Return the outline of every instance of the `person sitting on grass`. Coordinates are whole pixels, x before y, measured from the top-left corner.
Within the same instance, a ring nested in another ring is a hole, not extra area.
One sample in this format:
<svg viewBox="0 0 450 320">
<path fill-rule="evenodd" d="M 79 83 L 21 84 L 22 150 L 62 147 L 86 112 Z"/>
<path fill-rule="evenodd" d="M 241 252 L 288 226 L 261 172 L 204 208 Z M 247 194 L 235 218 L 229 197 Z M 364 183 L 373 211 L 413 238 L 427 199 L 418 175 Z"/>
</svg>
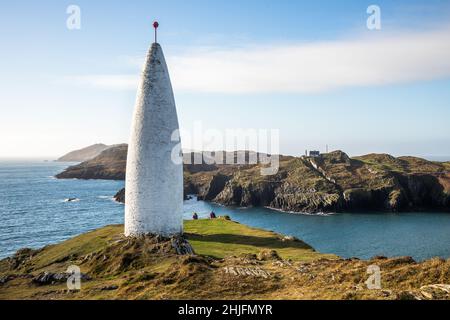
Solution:
<svg viewBox="0 0 450 320">
<path fill-rule="evenodd" d="M 210 215 L 210 219 L 215 219 L 216 217 L 216 213 L 215 215 L 214 211 L 211 211 Z"/>
<path fill-rule="evenodd" d="M 198 220 L 198 216 L 196 212 L 194 212 L 193 215 L 193 220 Z"/>
</svg>

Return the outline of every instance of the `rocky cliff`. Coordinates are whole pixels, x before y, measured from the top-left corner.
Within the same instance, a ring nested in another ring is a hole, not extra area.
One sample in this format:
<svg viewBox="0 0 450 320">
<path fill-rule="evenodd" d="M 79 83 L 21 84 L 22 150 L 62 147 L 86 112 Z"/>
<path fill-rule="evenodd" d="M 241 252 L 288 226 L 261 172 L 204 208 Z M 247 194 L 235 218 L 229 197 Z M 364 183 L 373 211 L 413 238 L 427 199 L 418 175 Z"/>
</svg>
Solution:
<svg viewBox="0 0 450 320">
<path fill-rule="evenodd" d="M 320 212 L 364 211 L 450 210 L 450 163 L 433 162 L 414 157 L 395 157 L 385 154 L 372 154 L 351 158 L 342 151 L 336 151 L 317 157 L 280 157 L 280 167 L 277 174 L 269 176 L 261 176 L 261 165 L 216 165 L 204 160 L 199 165 L 184 165 L 184 195 L 195 194 L 202 200 L 213 201 L 224 205 L 243 206 L 266 206 L 286 211 L 315 213 Z M 96 158 L 68 169 L 56 177 L 60 178 L 105 179 L 123 179 L 125 173 L 126 145 L 106 151 Z M 115 196 L 118 201 L 125 202 L 123 190 Z M 192 159 L 199 154 L 191 154 L 184 157 Z"/>
</svg>

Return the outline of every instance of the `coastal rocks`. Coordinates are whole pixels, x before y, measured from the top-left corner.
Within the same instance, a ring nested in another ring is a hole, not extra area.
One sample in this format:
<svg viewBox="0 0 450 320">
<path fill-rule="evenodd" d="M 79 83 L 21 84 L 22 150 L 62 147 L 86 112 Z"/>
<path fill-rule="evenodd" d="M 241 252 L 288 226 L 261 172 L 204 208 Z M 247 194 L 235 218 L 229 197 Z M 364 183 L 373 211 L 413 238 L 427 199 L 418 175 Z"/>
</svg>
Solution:
<svg viewBox="0 0 450 320">
<path fill-rule="evenodd" d="M 219 203 L 230 206 L 241 206 L 242 202 L 242 186 L 235 184 L 231 181 L 226 184 L 224 189 L 220 193 L 214 200 Z"/>
<path fill-rule="evenodd" d="M 91 270 L 90 274 L 97 276 L 108 274 L 118 274 L 129 270 L 142 268 L 151 263 L 163 258 L 165 259 L 170 257 L 174 258 L 184 256 L 194 255 L 195 253 L 192 247 L 186 238 L 181 235 L 176 235 L 168 237 L 152 234 L 146 234 L 137 236 L 123 237 L 110 243 L 101 250 L 92 253 L 83 258 L 83 265 L 87 270 Z"/>
<path fill-rule="evenodd" d="M 421 289 L 414 291 L 401 291 L 397 293 L 395 298 L 398 300 L 450 300 L 450 285 L 446 284 L 432 284 L 430 285 L 426 285 L 419 288 Z"/>
<path fill-rule="evenodd" d="M 282 242 L 300 242 L 300 239 L 297 238 L 293 236 L 283 236 L 281 239 Z"/>
<path fill-rule="evenodd" d="M 183 196 L 184 200 L 189 200 L 192 198 L 191 195 L 197 195 L 199 194 L 199 190 L 198 185 L 189 181 L 186 181 L 186 178 L 184 181 L 184 191 Z"/>
<path fill-rule="evenodd" d="M 135 249 L 139 248 L 146 252 L 151 253 L 173 254 L 178 255 L 187 255 L 194 254 L 193 248 L 188 241 L 183 235 L 175 235 L 170 237 L 166 237 L 159 235 L 149 234 L 136 237 L 129 237 L 130 239 L 124 244 L 125 248 L 132 247 Z"/>
<path fill-rule="evenodd" d="M 399 211 L 406 206 L 407 203 L 407 199 L 403 190 L 404 189 L 397 189 L 395 190 L 394 190 L 389 193 L 388 204 L 387 208 L 394 212 L 398 212 Z"/>
<path fill-rule="evenodd" d="M 219 173 L 212 176 L 210 181 L 206 185 L 205 187 L 198 191 L 198 198 L 199 200 L 203 200 L 210 201 L 215 199 L 218 194 L 224 190 L 226 184 L 230 179 L 230 177 L 223 175 Z"/>
<path fill-rule="evenodd" d="M 257 258 L 258 260 L 263 261 L 278 260 L 282 260 L 280 256 L 278 255 L 277 251 L 273 250 L 263 250 L 258 253 Z"/>
<path fill-rule="evenodd" d="M 121 190 L 117 192 L 114 196 L 115 201 L 122 203 L 125 203 L 125 188 L 122 188 Z"/>
<path fill-rule="evenodd" d="M 446 300 L 450 299 L 450 285 L 448 284 L 431 284 L 433 285 L 428 285 L 420 287 L 420 292 L 426 299 L 435 300 Z"/>
<path fill-rule="evenodd" d="M 401 191 L 397 190 L 395 192 L 391 192 L 390 188 L 374 189 L 357 188 L 353 189 L 345 190 L 343 194 L 345 205 L 344 205 L 346 209 L 355 211 L 358 210 L 373 210 L 394 211 L 399 209 L 401 202 L 402 195 Z"/>
<path fill-rule="evenodd" d="M 102 291 L 113 291 L 118 289 L 119 287 L 116 285 L 112 285 L 108 286 L 105 286 L 99 289 Z"/>
<path fill-rule="evenodd" d="M 409 202 L 408 207 L 431 208 L 449 208 L 449 194 L 444 190 L 444 186 L 439 183 L 439 180 L 436 176 L 424 174 L 409 174 L 411 175 L 399 176 L 398 178 L 405 191 Z"/>
<path fill-rule="evenodd" d="M 270 207 L 290 212 L 305 212 L 309 213 L 328 212 L 333 212 L 340 211 L 341 205 L 341 198 L 339 194 L 317 193 L 312 194 L 298 193 L 294 192 L 290 193 L 277 192 L 274 200 L 270 203 Z"/>
<path fill-rule="evenodd" d="M 243 185 L 236 178 L 227 182 L 222 191 L 212 200 L 225 205 L 228 205 L 245 207 L 256 206 L 269 206 L 275 196 L 274 191 L 274 186 L 270 182 L 254 184 L 252 183 Z"/>
<path fill-rule="evenodd" d="M 0 277 L 0 285 L 2 285 L 16 278 L 15 277 L 14 275 L 5 275 Z"/>
<path fill-rule="evenodd" d="M 59 273 L 43 272 L 38 275 L 32 279 L 32 283 L 38 285 L 47 285 L 65 282 L 73 275 L 70 273 Z M 84 281 L 88 281 L 92 279 L 91 277 L 85 274 L 81 273 L 80 276 L 80 280 Z"/>
<path fill-rule="evenodd" d="M 13 280 L 18 279 L 28 279 L 33 278 L 33 275 L 29 274 L 22 274 L 18 273 L 20 274 L 8 274 L 0 276 L 0 285 L 4 285 Z"/>
<path fill-rule="evenodd" d="M 224 274 L 228 275 L 246 277 L 260 277 L 266 279 L 267 279 L 273 275 L 269 272 L 270 271 L 265 270 L 258 266 L 256 267 L 237 266 L 237 267 L 232 266 L 229 267 L 225 267 L 223 268 Z"/>
<path fill-rule="evenodd" d="M 35 255 L 41 251 L 28 248 L 22 248 L 24 249 L 19 249 L 12 257 L 8 257 L 7 260 L 8 265 L 10 270 L 14 270 L 19 269 L 27 265 L 28 262 L 31 261 L 34 256 Z"/>
<path fill-rule="evenodd" d="M 395 300 L 422 300 L 422 296 L 420 293 L 412 291 L 400 291 L 395 294 Z"/>
<path fill-rule="evenodd" d="M 176 235 L 178 236 L 173 236 L 171 239 L 172 248 L 174 248 L 178 256 L 179 255 L 195 255 L 194 250 L 191 245 L 187 240 L 187 239 L 182 236 Z"/>
</svg>

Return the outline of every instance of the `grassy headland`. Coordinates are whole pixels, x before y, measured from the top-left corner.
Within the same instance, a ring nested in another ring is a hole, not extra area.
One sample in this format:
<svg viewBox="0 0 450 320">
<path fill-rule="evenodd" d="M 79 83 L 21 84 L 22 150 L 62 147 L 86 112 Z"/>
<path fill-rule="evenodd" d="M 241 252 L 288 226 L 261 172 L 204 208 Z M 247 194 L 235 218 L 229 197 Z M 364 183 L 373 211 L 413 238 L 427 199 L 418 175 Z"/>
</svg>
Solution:
<svg viewBox="0 0 450 320">
<path fill-rule="evenodd" d="M 315 213 L 320 212 L 387 211 L 450 211 L 450 163 L 435 162 L 415 157 L 395 157 L 385 154 L 370 154 L 352 158 L 341 151 L 335 151 L 316 157 L 302 157 L 280 156 L 279 170 L 276 174 L 268 176 L 261 175 L 261 164 L 201 164 L 184 166 L 184 195 L 195 194 L 202 200 L 213 201 L 224 205 L 241 206 L 266 206 L 286 211 Z M 71 167 L 56 176 L 59 178 L 100 179 L 125 179 L 127 145 L 121 145 L 104 151 L 96 158 Z M 123 190 L 117 194 L 117 200 L 123 202 L 125 194 Z M 194 154 L 189 155 L 194 159 Z"/>
<path fill-rule="evenodd" d="M 272 232 L 248 227 L 241 224 L 223 219 L 209 220 L 185 221 L 186 236 L 195 251 L 195 255 L 186 256 L 178 255 L 173 248 L 169 239 L 154 237 L 127 238 L 123 236 L 123 225 L 108 226 L 38 250 L 24 249 L 19 251 L 12 257 L 0 261 L 0 299 L 403 299 L 450 298 L 449 293 L 435 284 L 445 284 L 450 282 L 450 260 L 434 259 L 417 264 L 410 258 L 389 259 L 380 257 L 367 261 L 355 259 L 341 259 L 333 255 L 319 253 L 300 240 L 282 236 Z M 83 274 L 81 291 L 67 291 L 64 275 L 69 265 L 79 265 Z M 368 279 L 367 266 L 377 264 L 382 272 L 382 290 L 369 290 L 364 282 Z"/>
</svg>

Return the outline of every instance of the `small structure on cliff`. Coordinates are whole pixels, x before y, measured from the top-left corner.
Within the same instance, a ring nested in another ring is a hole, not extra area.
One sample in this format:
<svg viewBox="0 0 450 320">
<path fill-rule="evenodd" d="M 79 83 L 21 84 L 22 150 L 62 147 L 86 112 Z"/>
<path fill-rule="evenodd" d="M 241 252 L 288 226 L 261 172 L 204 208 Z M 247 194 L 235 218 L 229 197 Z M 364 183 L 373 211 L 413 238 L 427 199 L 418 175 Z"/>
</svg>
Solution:
<svg viewBox="0 0 450 320">
<path fill-rule="evenodd" d="M 179 138 L 177 134 L 179 127 L 174 97 L 168 70 L 161 46 L 156 41 L 156 31 L 158 25 L 155 21 L 155 41 L 152 45 L 147 55 L 138 90 L 132 125 L 127 159 L 126 176 L 125 236 L 137 236 L 145 234 L 154 234 L 170 236 L 182 233 L 183 229 L 182 209 L 183 201 L 183 170 L 181 153 L 173 152 L 179 144 Z M 173 138 L 175 132 L 176 139 Z"/>
</svg>

